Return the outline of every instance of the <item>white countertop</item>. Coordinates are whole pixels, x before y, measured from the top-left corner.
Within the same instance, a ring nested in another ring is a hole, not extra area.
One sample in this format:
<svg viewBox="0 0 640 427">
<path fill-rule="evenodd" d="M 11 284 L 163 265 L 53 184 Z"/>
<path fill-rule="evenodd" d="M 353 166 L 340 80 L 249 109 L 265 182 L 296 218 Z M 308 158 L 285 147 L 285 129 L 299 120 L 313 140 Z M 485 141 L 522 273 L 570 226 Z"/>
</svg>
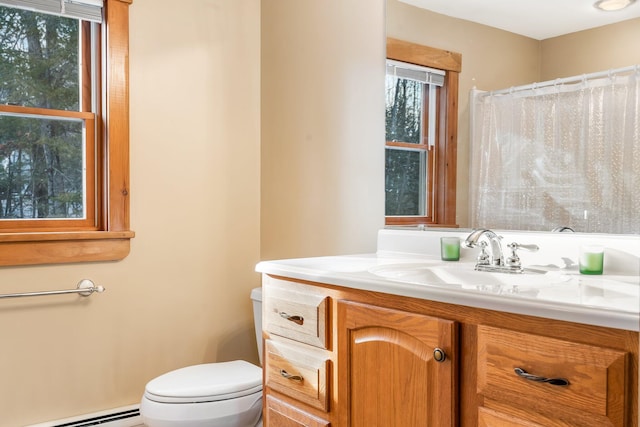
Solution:
<svg viewBox="0 0 640 427">
<path fill-rule="evenodd" d="M 427 249 L 423 254 L 391 252 L 387 251 L 381 245 L 379 236 L 378 254 L 370 254 L 303 258 L 260 262 L 256 267 L 257 272 L 363 290 L 374 291 L 460 305 L 627 330 L 640 331 L 640 284 L 638 275 L 617 271 L 599 276 L 580 275 L 575 267 L 559 268 L 552 266 L 540 274 L 515 275 L 502 273 L 477 272 L 473 270 L 475 253 L 464 253 L 459 262 L 443 262 Z M 439 232 L 429 236 L 432 240 L 447 233 Z"/>
</svg>

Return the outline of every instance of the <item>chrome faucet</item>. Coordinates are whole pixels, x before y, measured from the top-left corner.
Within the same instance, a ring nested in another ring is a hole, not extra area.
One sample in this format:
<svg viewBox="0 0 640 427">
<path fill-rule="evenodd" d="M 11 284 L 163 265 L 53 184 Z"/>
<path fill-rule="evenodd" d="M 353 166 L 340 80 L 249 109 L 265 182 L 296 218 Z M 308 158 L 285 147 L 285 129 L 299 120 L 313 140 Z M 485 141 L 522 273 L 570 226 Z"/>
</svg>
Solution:
<svg viewBox="0 0 640 427">
<path fill-rule="evenodd" d="M 488 229 L 474 229 L 469 235 L 463 243 L 464 247 L 473 248 L 480 245 L 481 251 L 477 258 L 475 270 L 482 271 L 490 271 L 512 273 L 520 273 L 524 272 L 520 262 L 520 258 L 516 254 L 517 249 L 524 249 L 530 251 L 536 251 L 539 249 L 537 245 L 524 245 L 513 242 L 507 246 L 512 252 L 510 256 L 505 258 L 502 247 L 501 242 L 502 237 Z M 479 240 L 484 236 L 488 240 L 491 254 L 487 254 L 485 250 L 487 246 L 486 242 Z"/>
<path fill-rule="evenodd" d="M 482 250 L 478 259 L 477 269 L 478 265 L 504 266 L 504 258 L 502 248 L 500 241 L 501 237 L 494 232 L 488 229 L 474 229 L 466 239 L 463 244 L 465 247 L 472 248 L 476 247 L 479 243 L 480 237 L 485 236 L 489 243 L 491 250 L 490 257 L 484 251 L 485 245 L 480 245 Z"/>
</svg>

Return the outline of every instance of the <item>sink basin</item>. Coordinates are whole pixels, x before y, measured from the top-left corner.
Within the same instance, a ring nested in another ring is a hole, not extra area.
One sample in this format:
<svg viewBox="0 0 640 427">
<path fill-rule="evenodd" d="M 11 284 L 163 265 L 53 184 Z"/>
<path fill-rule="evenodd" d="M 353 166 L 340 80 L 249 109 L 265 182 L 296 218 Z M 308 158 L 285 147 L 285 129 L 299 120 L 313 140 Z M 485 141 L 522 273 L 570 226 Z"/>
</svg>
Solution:
<svg viewBox="0 0 640 427">
<path fill-rule="evenodd" d="M 407 263 L 380 265 L 369 269 L 369 272 L 383 278 L 410 283 L 425 284 L 442 284 L 446 283 L 437 273 L 436 267 L 441 262 L 434 261 L 432 262 Z"/>
<path fill-rule="evenodd" d="M 415 284 L 436 285 L 440 284 L 457 285 L 463 288 L 495 293 L 519 293 L 532 292 L 545 287 L 556 285 L 560 283 L 570 281 L 572 277 L 553 272 L 548 272 L 537 270 L 533 272 L 525 270 L 523 274 L 514 274 L 494 272 L 475 271 L 473 263 L 456 263 L 450 264 L 437 261 L 431 262 L 381 265 L 371 268 L 369 272 L 378 276 L 391 280 Z"/>
<path fill-rule="evenodd" d="M 472 269 L 440 267 L 436 271 L 445 282 L 464 284 L 494 284 L 514 286 L 514 285 L 527 286 L 532 286 L 551 285 L 570 280 L 570 277 L 550 272 L 542 272 L 538 271 L 534 272 L 526 272 L 519 274 L 515 274 L 496 272 L 477 271 Z"/>
</svg>

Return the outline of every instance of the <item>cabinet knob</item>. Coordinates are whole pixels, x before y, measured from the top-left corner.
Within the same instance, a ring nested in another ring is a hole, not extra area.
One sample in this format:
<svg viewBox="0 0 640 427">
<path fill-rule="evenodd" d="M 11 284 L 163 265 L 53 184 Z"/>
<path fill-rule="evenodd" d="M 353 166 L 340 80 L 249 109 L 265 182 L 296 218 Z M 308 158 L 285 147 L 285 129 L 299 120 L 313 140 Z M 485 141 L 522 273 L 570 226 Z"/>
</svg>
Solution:
<svg viewBox="0 0 640 427">
<path fill-rule="evenodd" d="M 446 353 L 441 349 L 439 348 L 435 348 L 433 352 L 433 357 L 435 361 L 440 363 L 445 361 L 446 357 Z"/>
</svg>

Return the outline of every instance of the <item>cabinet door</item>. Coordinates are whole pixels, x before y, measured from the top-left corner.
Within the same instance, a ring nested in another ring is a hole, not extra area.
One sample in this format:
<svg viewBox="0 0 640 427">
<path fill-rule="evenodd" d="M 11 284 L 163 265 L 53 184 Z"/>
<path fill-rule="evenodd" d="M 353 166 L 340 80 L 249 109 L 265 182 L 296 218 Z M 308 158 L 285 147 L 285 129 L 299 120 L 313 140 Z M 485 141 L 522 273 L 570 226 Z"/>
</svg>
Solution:
<svg viewBox="0 0 640 427">
<path fill-rule="evenodd" d="M 340 300 L 338 304 L 338 326 L 339 414 L 341 425 L 353 427 L 382 427 L 397 426 L 446 427 L 456 425 L 455 405 L 456 387 L 456 322 L 423 315 Z M 447 355 L 444 360 L 436 361 L 443 354 Z"/>
</svg>

